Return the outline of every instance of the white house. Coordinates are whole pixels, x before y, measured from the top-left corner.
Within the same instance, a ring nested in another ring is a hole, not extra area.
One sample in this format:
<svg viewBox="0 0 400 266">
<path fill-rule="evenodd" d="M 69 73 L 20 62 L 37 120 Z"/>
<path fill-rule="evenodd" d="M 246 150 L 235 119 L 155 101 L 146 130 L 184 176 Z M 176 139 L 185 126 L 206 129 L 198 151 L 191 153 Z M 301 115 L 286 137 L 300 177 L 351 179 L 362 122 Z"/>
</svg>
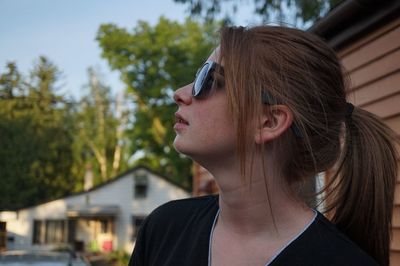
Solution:
<svg viewBox="0 0 400 266">
<path fill-rule="evenodd" d="M 86 191 L 41 204 L 13 211 L 6 211 L 0 212 L 0 222 L 6 231 L 6 249 L 13 250 L 52 249 L 69 244 L 79 250 L 107 251 L 119 249 L 131 253 L 136 236 L 138 226 L 149 213 L 158 206 L 171 200 L 190 197 L 190 193 L 181 187 L 172 183 L 166 178 L 143 167 L 137 167 L 126 172 L 106 183 Z"/>
</svg>

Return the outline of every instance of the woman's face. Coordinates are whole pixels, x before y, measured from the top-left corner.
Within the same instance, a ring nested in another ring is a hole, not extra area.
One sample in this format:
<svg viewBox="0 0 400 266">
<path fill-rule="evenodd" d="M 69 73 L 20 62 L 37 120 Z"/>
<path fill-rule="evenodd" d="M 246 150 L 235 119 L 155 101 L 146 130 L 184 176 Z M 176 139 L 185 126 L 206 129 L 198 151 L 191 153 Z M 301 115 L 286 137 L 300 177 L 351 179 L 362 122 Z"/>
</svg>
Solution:
<svg viewBox="0 0 400 266">
<path fill-rule="evenodd" d="M 176 132 L 176 137 L 174 141 L 174 146 L 177 151 L 186 155 L 199 162 L 203 163 L 210 160 L 214 161 L 222 158 L 227 159 L 234 155 L 235 149 L 235 130 L 229 110 L 227 95 L 224 88 L 219 88 L 210 93 L 206 98 L 198 99 L 192 97 L 192 88 L 193 84 L 189 84 L 177 90 L 174 94 L 174 99 L 178 106 L 178 110 L 176 113 L 176 122 L 174 128 Z M 218 55 L 215 51 L 209 56 L 208 60 L 218 62 Z"/>
</svg>

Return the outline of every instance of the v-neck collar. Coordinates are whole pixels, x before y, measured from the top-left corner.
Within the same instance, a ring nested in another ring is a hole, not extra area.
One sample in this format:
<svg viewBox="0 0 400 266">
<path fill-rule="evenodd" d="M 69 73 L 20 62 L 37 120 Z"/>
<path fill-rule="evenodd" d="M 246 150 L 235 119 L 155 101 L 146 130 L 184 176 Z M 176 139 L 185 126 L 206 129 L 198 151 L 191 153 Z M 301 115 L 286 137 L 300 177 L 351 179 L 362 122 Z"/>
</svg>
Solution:
<svg viewBox="0 0 400 266">
<path fill-rule="evenodd" d="M 208 266 L 211 266 L 211 256 L 212 240 L 214 231 L 217 219 L 218 219 L 220 211 L 219 207 L 218 210 L 215 215 L 213 223 L 211 229 L 209 239 L 208 256 Z"/>
<path fill-rule="evenodd" d="M 313 209 L 314 214 L 313 218 L 310 220 L 308 224 L 304 227 L 302 231 L 301 231 L 294 237 L 290 240 L 274 255 L 266 262 L 265 266 L 267 266 L 271 265 L 276 258 L 287 248 L 303 234 L 307 231 L 307 230 L 315 221 L 318 214 L 318 212 L 314 210 Z M 212 242 L 214 230 L 220 213 L 220 209 L 218 206 L 218 209 L 215 215 L 210 232 L 209 236 L 208 257 L 208 266 L 211 266 L 211 256 Z"/>
</svg>

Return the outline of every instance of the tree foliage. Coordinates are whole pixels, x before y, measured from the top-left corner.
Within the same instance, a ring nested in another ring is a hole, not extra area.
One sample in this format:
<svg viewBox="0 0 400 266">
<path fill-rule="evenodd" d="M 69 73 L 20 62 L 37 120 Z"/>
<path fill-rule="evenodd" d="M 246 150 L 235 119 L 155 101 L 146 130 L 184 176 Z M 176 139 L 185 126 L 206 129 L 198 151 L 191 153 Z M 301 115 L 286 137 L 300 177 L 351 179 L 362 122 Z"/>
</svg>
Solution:
<svg viewBox="0 0 400 266">
<path fill-rule="evenodd" d="M 223 13 L 226 22 L 234 21 L 234 16 L 242 6 L 252 4 L 254 7 L 254 14 L 260 18 L 264 22 L 286 22 L 296 25 L 300 22 L 301 23 L 314 22 L 332 8 L 344 0 L 261 0 L 209 0 L 174 0 L 175 2 L 184 4 L 188 6 L 188 10 L 191 15 L 198 18 L 202 18 L 207 21 L 212 20 Z"/>
<path fill-rule="evenodd" d="M 65 122 L 68 118 L 67 107 L 55 93 L 60 76 L 58 69 L 45 57 L 40 57 L 30 74 L 28 81 L 24 81 L 15 63 L 8 63 L 6 72 L 0 75 L 0 147 L 0 200 L 2 207 L 16 207 L 37 202 L 43 200 L 60 196 L 73 189 L 73 179 L 69 171 L 72 164 L 71 149 L 72 139 Z"/>
<path fill-rule="evenodd" d="M 121 108 L 121 101 L 115 101 L 110 94 L 110 88 L 104 84 L 99 71 L 89 68 L 88 73 L 89 81 L 87 86 L 87 93 L 80 101 L 74 111 L 74 162 L 73 171 L 74 175 L 83 177 L 87 168 L 91 168 L 96 180 L 93 180 L 95 184 L 107 181 L 123 170 L 127 168 L 127 161 L 123 144 L 124 140 L 124 126 L 126 119 L 126 115 Z"/>
<path fill-rule="evenodd" d="M 181 156 L 173 149 L 172 144 L 175 134 L 173 130 L 174 114 L 177 108 L 172 99 L 173 91 L 183 85 L 192 82 L 196 71 L 215 46 L 217 24 L 211 23 L 201 25 L 188 19 L 183 25 L 161 17 L 156 25 L 152 26 L 145 22 L 140 22 L 131 32 L 112 24 L 103 24 L 98 31 L 97 39 L 102 50 L 102 56 L 108 60 L 110 66 L 121 73 L 121 77 L 127 87 L 127 91 L 135 104 L 134 115 L 130 120 L 130 128 L 128 132 L 130 140 L 130 148 L 132 153 L 144 153 L 142 157 L 138 159 L 136 163 L 144 164 L 160 172 L 172 177 L 175 181 L 188 186 L 191 181 L 189 178 L 191 174 L 191 161 Z"/>
<path fill-rule="evenodd" d="M 88 81 L 86 96 L 76 102 L 58 93 L 62 76 L 58 68 L 45 57 L 40 57 L 27 75 L 23 75 L 13 62 L 8 63 L 4 72 L 0 74 L 0 155 L 0 208 L 14 208 L 30 205 L 60 197 L 83 188 L 83 179 L 88 165 L 92 168 L 96 184 L 106 181 L 127 168 L 128 164 L 129 154 L 135 153 L 135 164 L 143 164 L 169 176 L 175 181 L 190 186 L 191 161 L 175 152 L 172 145 L 175 134 L 172 128 L 174 121 L 174 113 L 177 108 L 172 99 L 173 90 L 192 81 L 196 70 L 215 46 L 217 24 L 212 23 L 201 25 L 189 20 L 181 24 L 161 18 L 157 25 L 153 26 L 141 21 L 131 32 L 111 24 L 101 25 L 97 38 L 103 50 L 103 55 L 114 69 L 118 70 L 128 90 L 123 102 L 131 101 L 133 107 L 128 111 L 123 109 L 121 101 L 112 98 L 109 87 L 104 84 L 100 74 L 92 69 L 88 71 Z"/>
<path fill-rule="evenodd" d="M 17 67 L 16 63 L 11 62 L 7 64 L 5 73 L 0 73 L 0 208 L 16 208 L 57 198 L 75 191 L 81 191 L 83 187 L 85 171 L 90 166 L 95 177 L 94 184 L 98 184 L 106 181 L 115 176 L 127 167 L 127 157 L 123 147 L 124 129 L 123 125 L 125 116 L 122 111 L 116 112 L 117 105 L 110 95 L 110 88 L 104 85 L 99 73 L 89 68 L 89 83 L 87 87 L 87 94 L 78 102 L 71 101 L 57 92 L 60 87 L 61 71 L 45 57 L 40 57 L 27 77 L 21 74 Z"/>
</svg>

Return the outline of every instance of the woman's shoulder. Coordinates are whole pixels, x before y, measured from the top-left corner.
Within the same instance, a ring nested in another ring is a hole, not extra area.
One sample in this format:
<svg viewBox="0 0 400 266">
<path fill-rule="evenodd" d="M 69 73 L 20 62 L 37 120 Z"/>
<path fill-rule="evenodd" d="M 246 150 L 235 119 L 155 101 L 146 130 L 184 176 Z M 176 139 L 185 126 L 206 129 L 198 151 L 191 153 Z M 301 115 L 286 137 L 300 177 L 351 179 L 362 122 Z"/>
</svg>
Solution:
<svg viewBox="0 0 400 266">
<path fill-rule="evenodd" d="M 171 201 L 164 204 L 155 209 L 145 220 L 141 227 L 130 265 L 195 265 L 187 262 L 199 263 L 198 265 L 206 265 L 207 261 L 209 234 L 212 226 L 213 220 L 218 210 L 218 196 L 203 196 L 205 197 L 190 198 Z"/>
<path fill-rule="evenodd" d="M 152 213 L 161 214 L 165 212 L 171 213 L 171 212 L 175 213 L 176 212 L 191 212 L 198 209 L 202 209 L 202 208 L 215 206 L 215 204 L 217 204 L 218 199 L 217 201 L 218 196 L 214 195 L 208 195 L 206 196 L 196 197 L 173 200 L 163 204 L 156 208 Z"/>
<path fill-rule="evenodd" d="M 170 201 L 158 207 L 149 215 L 148 219 L 154 221 L 163 221 L 164 224 L 170 221 L 177 223 L 181 220 L 184 221 L 188 221 L 189 218 L 199 217 L 204 216 L 202 217 L 213 216 L 217 212 L 218 208 L 218 196 L 214 195 L 208 195 L 206 196 L 188 198 Z"/>
<path fill-rule="evenodd" d="M 330 221 L 322 214 L 318 212 L 314 226 L 311 228 L 318 238 L 322 241 L 326 242 L 325 239 L 330 239 L 329 244 L 335 245 L 339 248 L 350 250 L 355 253 L 365 255 L 369 257 L 364 251 L 345 234 L 340 230 Z"/>
<path fill-rule="evenodd" d="M 378 265 L 371 257 L 353 242 L 332 223 L 321 214 L 318 212 L 314 220 L 303 233 L 302 233 L 279 253 L 275 258 L 270 265 L 297 265 L 318 266 L 322 265 L 326 266 L 353 265 L 374 266 Z"/>
<path fill-rule="evenodd" d="M 313 223 L 292 243 L 291 247 L 287 248 L 285 253 L 289 256 L 293 256 L 296 254 L 297 259 L 301 258 L 305 261 L 297 265 L 363 265 L 367 266 L 378 265 L 373 258 L 352 241 L 324 216 L 320 213 L 318 213 Z"/>
</svg>

